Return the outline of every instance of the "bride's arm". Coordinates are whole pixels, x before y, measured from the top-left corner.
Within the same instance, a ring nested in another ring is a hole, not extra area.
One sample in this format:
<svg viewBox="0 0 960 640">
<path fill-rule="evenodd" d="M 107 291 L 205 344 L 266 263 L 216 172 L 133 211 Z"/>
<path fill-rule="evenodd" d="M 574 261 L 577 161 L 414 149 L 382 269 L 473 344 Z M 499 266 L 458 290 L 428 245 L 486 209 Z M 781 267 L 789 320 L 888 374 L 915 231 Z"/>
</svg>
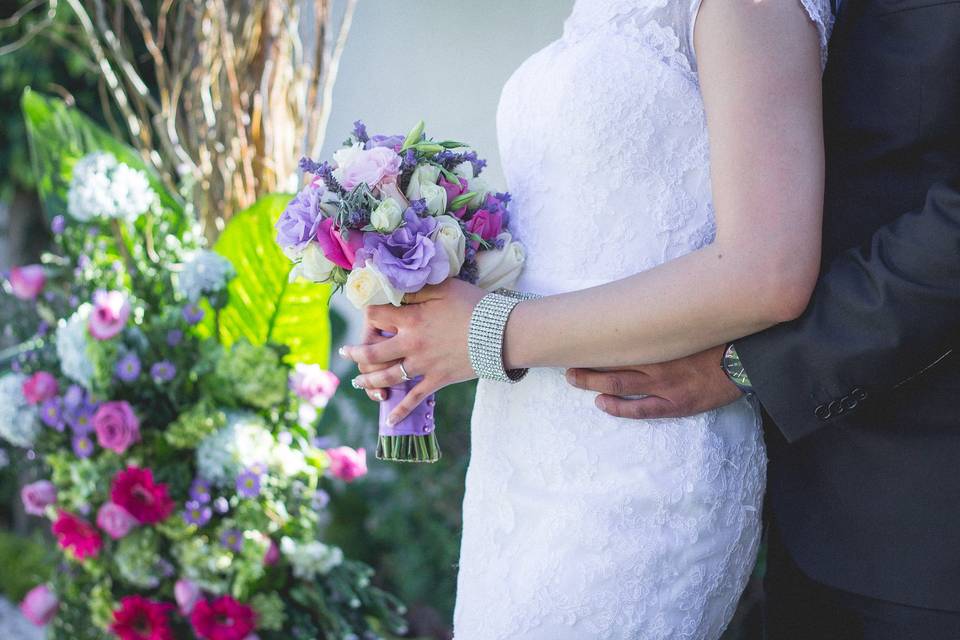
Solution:
<svg viewBox="0 0 960 640">
<path fill-rule="evenodd" d="M 797 317 L 806 305 L 818 274 L 823 190 L 823 160 L 819 39 L 815 28 L 797 0 L 705 0 L 695 29 L 699 74 L 708 123 L 717 236 L 713 245 L 648 271 L 599 287 L 522 303 L 515 309 L 507 326 L 503 357 L 508 368 L 543 366 L 603 367 L 666 361 L 681 357 Z M 420 303 L 401 308 L 371 307 L 367 316 L 369 324 L 397 335 L 373 345 L 346 348 L 340 353 L 371 369 L 403 360 L 410 375 L 424 375 L 424 380 L 394 412 L 400 419 L 432 390 L 474 376 L 467 357 L 466 338 L 470 314 L 483 291 L 455 279 L 412 297 Z M 398 383 L 399 367 L 395 365 L 357 378 L 357 385 L 370 389 Z"/>
<path fill-rule="evenodd" d="M 506 330 L 505 357 L 509 367 L 556 366 L 611 366 L 668 361 L 796 318 L 806 306 L 818 276 L 823 192 L 823 150 L 819 42 L 816 30 L 797 0 L 730 1 L 707 0 L 700 11 L 695 41 L 710 140 L 712 180 L 717 229 L 716 241 L 703 249 L 640 274 L 599 287 L 521 304 L 512 314 Z"/>
</svg>

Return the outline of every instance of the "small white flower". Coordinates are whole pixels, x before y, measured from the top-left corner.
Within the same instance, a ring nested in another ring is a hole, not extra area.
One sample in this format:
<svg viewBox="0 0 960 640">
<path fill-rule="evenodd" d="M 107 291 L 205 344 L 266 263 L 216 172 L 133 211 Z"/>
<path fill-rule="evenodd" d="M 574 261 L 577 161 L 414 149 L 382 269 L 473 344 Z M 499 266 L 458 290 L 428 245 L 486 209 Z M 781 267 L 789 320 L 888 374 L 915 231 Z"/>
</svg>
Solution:
<svg viewBox="0 0 960 640">
<path fill-rule="evenodd" d="M 34 408 L 29 405 L 23 395 L 22 388 L 26 376 L 16 373 L 11 373 L 0 377 L 0 436 L 14 446 L 26 448 L 33 445 L 41 429 Z"/>
<path fill-rule="evenodd" d="M 79 160 L 74 166 L 67 198 L 68 212 L 74 218 L 80 221 L 87 221 L 99 217 L 133 221 L 152 207 L 157 198 L 145 173 L 120 162 L 111 154 L 103 152 L 94 152 Z"/>
<path fill-rule="evenodd" d="M 300 543 L 285 535 L 280 541 L 280 550 L 292 566 L 294 575 L 305 580 L 313 580 L 320 576 L 328 573 L 343 562 L 343 553 L 341 549 L 334 546 L 330 546 L 318 541 Z"/>
<path fill-rule="evenodd" d="M 370 220 L 373 227 L 378 231 L 382 233 L 389 233 L 395 230 L 401 223 L 403 216 L 403 210 L 399 204 L 394 200 L 390 198 L 385 198 L 371 214 Z"/>
<path fill-rule="evenodd" d="M 199 250 L 192 253 L 185 262 L 182 270 L 178 275 L 176 281 L 178 292 L 190 301 L 195 303 L 204 294 L 210 294 L 217 293 L 225 288 L 230 278 L 236 273 L 229 260 L 210 250 Z"/>
<path fill-rule="evenodd" d="M 56 331 L 56 346 L 62 372 L 67 376 L 85 387 L 89 387 L 93 376 L 93 364 L 89 358 L 87 350 L 88 330 L 87 325 L 92 306 L 88 303 L 84 303 L 65 322 L 61 321 Z"/>
</svg>

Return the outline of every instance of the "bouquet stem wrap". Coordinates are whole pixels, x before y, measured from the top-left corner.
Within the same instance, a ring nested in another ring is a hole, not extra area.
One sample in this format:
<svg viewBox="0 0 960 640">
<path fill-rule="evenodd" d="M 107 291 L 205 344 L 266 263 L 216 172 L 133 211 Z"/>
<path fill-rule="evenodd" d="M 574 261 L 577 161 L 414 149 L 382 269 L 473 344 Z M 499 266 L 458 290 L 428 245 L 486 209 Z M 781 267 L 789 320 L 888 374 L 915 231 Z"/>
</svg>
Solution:
<svg viewBox="0 0 960 640">
<path fill-rule="evenodd" d="M 406 462 L 437 462 L 441 456 L 435 433 L 435 416 L 436 396 L 432 394 L 412 411 L 408 416 L 393 426 L 387 425 L 386 419 L 421 379 L 417 378 L 389 388 L 389 397 L 380 404 L 379 434 L 376 457 L 382 460 Z"/>
</svg>

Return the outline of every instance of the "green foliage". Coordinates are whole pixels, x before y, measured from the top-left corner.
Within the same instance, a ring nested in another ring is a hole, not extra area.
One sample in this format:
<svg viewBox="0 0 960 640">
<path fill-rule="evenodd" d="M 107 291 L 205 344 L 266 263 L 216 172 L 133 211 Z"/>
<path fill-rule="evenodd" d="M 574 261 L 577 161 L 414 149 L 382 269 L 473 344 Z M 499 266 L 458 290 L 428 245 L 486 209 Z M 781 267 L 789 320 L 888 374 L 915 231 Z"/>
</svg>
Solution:
<svg viewBox="0 0 960 640">
<path fill-rule="evenodd" d="M 291 197 L 278 194 L 264 197 L 248 209 L 234 216 L 213 249 L 230 260 L 239 274 L 229 284 L 229 302 L 219 313 L 219 331 L 221 340 L 228 346 L 243 337 L 255 345 L 271 342 L 286 345 L 290 350 L 285 359 L 289 362 L 315 363 L 325 367 L 329 361 L 330 331 L 327 302 L 330 294 L 329 287 L 303 282 L 289 282 L 289 275 L 293 265 L 276 244 L 274 237 L 274 224 Z"/>
<path fill-rule="evenodd" d="M 52 576 L 55 560 L 49 547 L 41 541 L 17 536 L 11 533 L 0 531 L 0 562 L 3 578 L 0 582 L 0 594 L 14 602 L 19 602 L 34 586 L 47 580 Z"/>
</svg>

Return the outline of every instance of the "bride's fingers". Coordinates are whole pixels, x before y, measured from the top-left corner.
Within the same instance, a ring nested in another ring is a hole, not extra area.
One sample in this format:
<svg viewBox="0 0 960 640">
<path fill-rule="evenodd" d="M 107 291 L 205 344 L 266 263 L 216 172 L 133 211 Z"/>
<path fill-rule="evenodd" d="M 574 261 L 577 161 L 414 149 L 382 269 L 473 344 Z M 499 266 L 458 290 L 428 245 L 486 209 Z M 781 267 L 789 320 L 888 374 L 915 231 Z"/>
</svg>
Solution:
<svg viewBox="0 0 960 640">
<path fill-rule="evenodd" d="M 398 385 L 404 381 L 404 374 L 399 361 L 388 368 L 375 371 L 357 376 L 352 380 L 352 384 L 355 388 L 366 389 L 371 391 L 383 389 L 391 386 Z"/>
<path fill-rule="evenodd" d="M 604 412 L 613 416 L 632 419 L 651 419 L 673 417 L 679 417 L 678 409 L 670 400 L 655 396 L 649 396 L 638 399 L 626 399 L 616 395 L 601 394 L 596 398 L 595 403 L 598 408 Z"/>
<path fill-rule="evenodd" d="M 575 387 L 608 395 L 620 396 L 633 395 L 648 395 L 654 392 L 651 378 L 639 371 L 629 370 L 601 371 L 589 369 L 574 369 L 567 369 L 566 376 L 568 383 Z"/>
<path fill-rule="evenodd" d="M 395 425 L 406 417 L 432 393 L 437 390 L 432 382 L 424 379 L 409 391 L 402 401 L 398 404 L 387 418 L 387 424 L 391 426 Z"/>
<path fill-rule="evenodd" d="M 401 359 L 403 355 L 402 343 L 396 337 L 392 337 L 375 344 L 368 345 L 344 346 L 340 348 L 338 352 L 341 357 L 351 360 L 361 366 L 382 364 Z"/>
</svg>

